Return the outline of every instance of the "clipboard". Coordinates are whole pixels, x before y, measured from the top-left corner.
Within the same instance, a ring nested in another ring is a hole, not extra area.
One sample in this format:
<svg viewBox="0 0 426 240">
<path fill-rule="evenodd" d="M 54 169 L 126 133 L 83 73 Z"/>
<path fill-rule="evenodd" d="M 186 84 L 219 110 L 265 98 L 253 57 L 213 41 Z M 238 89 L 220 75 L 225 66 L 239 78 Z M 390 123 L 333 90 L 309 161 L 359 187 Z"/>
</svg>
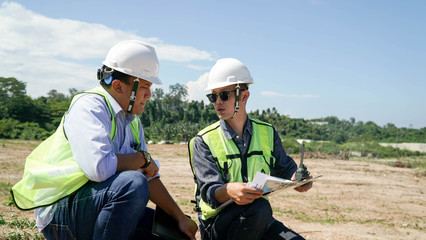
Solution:
<svg viewBox="0 0 426 240">
<path fill-rule="evenodd" d="M 190 239 L 187 235 L 180 231 L 177 221 L 163 210 L 160 207 L 156 206 L 156 207 L 152 229 L 152 234 L 162 239 L 169 240 L 188 240 Z"/>
</svg>

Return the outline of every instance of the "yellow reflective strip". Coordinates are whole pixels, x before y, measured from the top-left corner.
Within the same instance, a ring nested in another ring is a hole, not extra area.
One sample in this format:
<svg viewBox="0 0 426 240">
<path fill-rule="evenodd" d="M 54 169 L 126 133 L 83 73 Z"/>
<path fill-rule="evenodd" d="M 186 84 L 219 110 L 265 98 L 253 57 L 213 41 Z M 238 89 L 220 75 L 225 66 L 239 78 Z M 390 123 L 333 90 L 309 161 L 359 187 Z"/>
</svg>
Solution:
<svg viewBox="0 0 426 240">
<path fill-rule="evenodd" d="M 139 137 L 139 123 L 138 116 L 135 116 L 135 118 L 130 124 L 130 125 L 132 132 L 134 138 L 139 147 L 140 148 L 141 144 Z M 140 149 L 138 149 L 138 150 L 142 150 Z"/>
</svg>

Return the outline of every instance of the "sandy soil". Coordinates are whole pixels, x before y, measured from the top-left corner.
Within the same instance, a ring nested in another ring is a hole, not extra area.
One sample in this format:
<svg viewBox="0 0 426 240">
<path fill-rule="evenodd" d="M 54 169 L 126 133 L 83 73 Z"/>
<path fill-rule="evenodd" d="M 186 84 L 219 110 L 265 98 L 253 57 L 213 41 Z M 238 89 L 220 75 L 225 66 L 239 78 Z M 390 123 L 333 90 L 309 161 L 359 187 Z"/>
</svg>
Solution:
<svg viewBox="0 0 426 240">
<path fill-rule="evenodd" d="M 360 161 L 348 161 L 332 159 L 326 159 L 306 158 L 304 162 L 313 175 L 323 175 L 308 193 L 299 193 L 293 190 L 286 190 L 269 198 L 276 218 L 308 239 L 339 239 L 346 240 L 369 239 L 426 239 L 426 205 L 425 170 L 399 168 Z M 193 197 L 193 180 L 187 157 L 187 145 L 149 145 L 148 148 L 152 155 L 161 162 L 161 178 L 177 202 L 187 214 L 196 219 L 196 213 L 192 211 L 193 205 L 189 202 Z M 35 142 L 21 142 L 17 144 L 0 144 L 0 184 L 15 184 L 21 176 L 25 158 L 35 146 Z M 33 216 L 32 212 L 22 212 L 13 207 L 6 206 L 8 193 L 3 187 L 0 193 L 0 213 L 6 222 L 10 222 L 17 218 L 27 218 L 32 220 Z M 37 230 L 22 229 L 5 225 L 0 225 L 0 239 L 6 239 L 11 232 L 20 233 L 26 232 L 33 237 Z"/>
</svg>

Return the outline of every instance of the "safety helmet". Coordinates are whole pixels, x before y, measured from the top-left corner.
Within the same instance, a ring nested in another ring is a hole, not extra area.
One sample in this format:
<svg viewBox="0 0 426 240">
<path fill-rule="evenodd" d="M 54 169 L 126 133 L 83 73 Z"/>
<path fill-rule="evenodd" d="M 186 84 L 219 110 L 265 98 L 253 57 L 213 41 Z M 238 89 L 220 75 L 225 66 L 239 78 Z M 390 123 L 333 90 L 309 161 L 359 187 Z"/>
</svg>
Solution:
<svg viewBox="0 0 426 240">
<path fill-rule="evenodd" d="M 252 84 L 253 80 L 246 66 L 240 61 L 234 58 L 222 58 L 217 61 L 210 71 L 208 81 L 208 87 L 204 90 L 210 90 L 236 84 Z"/>
<path fill-rule="evenodd" d="M 158 77 L 159 69 L 159 65 L 155 49 L 151 46 L 143 42 L 136 40 L 129 40 L 120 42 L 113 46 L 109 51 L 105 59 L 102 63 L 106 66 L 110 68 L 129 75 L 146 80 L 152 83 L 160 85 L 162 84 L 161 80 Z"/>
</svg>

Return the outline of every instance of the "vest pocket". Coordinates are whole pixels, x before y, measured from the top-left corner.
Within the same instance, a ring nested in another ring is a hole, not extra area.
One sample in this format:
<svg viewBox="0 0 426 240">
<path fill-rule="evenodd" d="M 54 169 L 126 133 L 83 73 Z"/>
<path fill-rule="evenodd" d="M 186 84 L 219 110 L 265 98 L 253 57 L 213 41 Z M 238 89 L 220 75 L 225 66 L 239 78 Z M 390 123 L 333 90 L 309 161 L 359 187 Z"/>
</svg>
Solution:
<svg viewBox="0 0 426 240">
<path fill-rule="evenodd" d="M 265 174 L 269 174 L 270 172 L 269 161 L 267 161 L 265 156 L 263 156 L 257 155 L 259 156 L 255 156 L 251 157 L 254 158 L 253 161 L 252 175 L 251 178 L 253 178 L 256 173 L 257 172 L 261 172 Z"/>
</svg>

